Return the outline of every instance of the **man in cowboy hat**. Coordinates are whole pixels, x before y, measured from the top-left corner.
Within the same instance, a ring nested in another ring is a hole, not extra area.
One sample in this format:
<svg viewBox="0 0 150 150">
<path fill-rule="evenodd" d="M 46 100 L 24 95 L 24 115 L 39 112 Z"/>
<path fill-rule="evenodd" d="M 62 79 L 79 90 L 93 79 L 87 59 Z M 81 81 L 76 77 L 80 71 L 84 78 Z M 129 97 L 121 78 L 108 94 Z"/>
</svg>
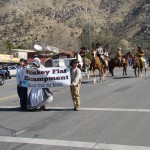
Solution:
<svg viewBox="0 0 150 150">
<path fill-rule="evenodd" d="M 145 55 L 145 54 L 143 50 L 142 51 L 142 46 L 140 45 L 136 46 L 138 47 L 136 52 L 136 56 L 139 57 L 139 60 L 141 64 L 146 62 L 145 57 L 144 59 Z M 135 67 L 135 62 L 133 60 L 133 70 Z"/>
<path fill-rule="evenodd" d="M 142 49 L 141 45 L 138 45 L 138 48 L 136 54 L 139 58 L 146 56 L 145 55 L 144 51 Z"/>
<path fill-rule="evenodd" d="M 79 61 L 77 59 L 73 59 L 71 65 L 72 63 L 71 73 L 70 71 L 71 75 L 71 82 L 70 86 L 72 99 L 74 104 L 74 110 L 77 111 L 79 110 L 80 106 L 80 90 L 81 82 L 82 78 L 81 71 L 78 67 Z"/>
<path fill-rule="evenodd" d="M 122 65 L 122 56 L 123 56 L 121 47 L 119 47 L 116 54 L 116 57 L 118 61 L 118 66 L 121 67 Z"/>
</svg>

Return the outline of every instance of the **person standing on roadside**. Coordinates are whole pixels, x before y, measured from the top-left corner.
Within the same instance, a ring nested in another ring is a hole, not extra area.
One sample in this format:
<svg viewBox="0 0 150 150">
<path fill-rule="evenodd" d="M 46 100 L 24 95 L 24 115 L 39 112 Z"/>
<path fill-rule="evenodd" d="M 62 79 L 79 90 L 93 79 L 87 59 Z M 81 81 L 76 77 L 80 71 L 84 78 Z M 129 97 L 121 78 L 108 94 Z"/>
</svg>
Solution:
<svg viewBox="0 0 150 150">
<path fill-rule="evenodd" d="M 82 78 L 81 71 L 78 67 L 79 61 L 76 59 L 73 60 L 71 66 L 72 64 L 71 73 L 70 71 L 71 75 L 71 84 L 70 86 L 72 99 L 74 104 L 74 110 L 77 111 L 79 110 L 80 106 L 80 90 L 81 82 Z"/>
<path fill-rule="evenodd" d="M 17 68 L 16 78 L 17 88 L 17 92 L 20 99 L 20 106 L 21 110 L 26 110 L 27 108 L 26 104 L 27 102 L 27 94 L 28 96 L 27 91 L 27 87 L 22 87 L 22 84 L 21 86 L 23 79 L 24 81 L 24 70 L 26 67 L 26 65 L 27 61 L 23 58 L 21 58 L 19 62 L 20 62 L 20 64 Z"/>
<path fill-rule="evenodd" d="M 37 107 L 39 104 L 43 102 L 44 101 L 43 92 L 44 89 L 40 88 L 42 87 L 33 87 L 30 92 L 29 95 L 29 99 L 28 99 L 31 106 L 38 110 L 45 110 L 45 106 L 44 102 L 43 105 L 39 107 Z M 33 62 L 32 63 L 32 68 L 36 69 L 40 68 L 44 68 L 46 67 L 41 64 L 41 60 L 37 57 L 35 57 Z M 45 90 L 50 90 L 47 88 L 45 88 Z M 36 104 L 37 106 L 36 106 L 32 106 Z M 38 100 L 38 104 L 37 103 Z"/>
</svg>

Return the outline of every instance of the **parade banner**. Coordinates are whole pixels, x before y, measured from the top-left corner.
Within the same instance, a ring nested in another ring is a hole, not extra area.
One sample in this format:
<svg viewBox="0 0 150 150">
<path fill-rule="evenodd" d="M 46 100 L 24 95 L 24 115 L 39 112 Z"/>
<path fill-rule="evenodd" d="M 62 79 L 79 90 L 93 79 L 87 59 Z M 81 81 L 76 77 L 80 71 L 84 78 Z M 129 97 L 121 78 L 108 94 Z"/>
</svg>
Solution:
<svg viewBox="0 0 150 150">
<path fill-rule="evenodd" d="M 24 81 L 22 82 L 22 86 L 25 87 L 39 87 L 44 88 L 59 87 L 66 86 L 70 85 L 70 68 L 68 67 L 49 67 L 51 68 L 46 68 L 30 69 L 25 69 L 24 72 Z"/>
</svg>

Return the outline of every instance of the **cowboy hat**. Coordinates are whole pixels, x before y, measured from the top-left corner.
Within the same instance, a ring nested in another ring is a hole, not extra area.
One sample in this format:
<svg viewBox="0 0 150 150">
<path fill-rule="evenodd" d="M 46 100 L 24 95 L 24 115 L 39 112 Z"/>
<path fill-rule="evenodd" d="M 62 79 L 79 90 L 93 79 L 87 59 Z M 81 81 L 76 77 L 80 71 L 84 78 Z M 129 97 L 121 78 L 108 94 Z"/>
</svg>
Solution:
<svg viewBox="0 0 150 150">
<path fill-rule="evenodd" d="M 78 63 L 80 62 L 76 59 L 72 60 L 73 65 L 74 63 Z"/>
<path fill-rule="evenodd" d="M 123 48 L 119 47 L 118 46 L 118 50 L 121 50 Z"/>
<path fill-rule="evenodd" d="M 76 59 L 73 59 L 70 64 L 70 66 L 74 66 L 72 65 L 80 62 Z"/>
<path fill-rule="evenodd" d="M 27 60 L 23 58 L 21 58 L 20 61 L 21 62 L 27 63 Z"/>
</svg>

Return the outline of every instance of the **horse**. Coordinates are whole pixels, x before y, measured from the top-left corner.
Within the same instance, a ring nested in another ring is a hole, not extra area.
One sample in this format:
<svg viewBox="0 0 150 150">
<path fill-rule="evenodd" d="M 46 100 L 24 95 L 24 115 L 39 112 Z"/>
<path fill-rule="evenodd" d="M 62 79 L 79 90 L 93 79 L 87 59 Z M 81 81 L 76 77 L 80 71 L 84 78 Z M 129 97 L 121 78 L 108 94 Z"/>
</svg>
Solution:
<svg viewBox="0 0 150 150">
<path fill-rule="evenodd" d="M 100 71 L 99 72 L 100 82 L 102 82 L 106 80 L 106 71 L 107 73 L 106 65 L 104 65 L 102 61 L 101 61 L 99 56 L 97 56 L 97 52 L 95 48 L 93 51 L 93 58 L 91 66 L 92 64 L 92 68 L 90 69 L 93 69 L 93 73 L 94 81 L 92 82 L 96 83 L 96 70 Z"/>
<path fill-rule="evenodd" d="M 75 52 L 74 54 L 74 58 L 78 60 L 79 61 L 79 65 L 78 66 L 81 71 L 83 67 L 83 60 L 80 54 L 78 53 L 80 52 Z"/>
<path fill-rule="evenodd" d="M 144 68 L 145 73 L 145 77 L 147 77 L 147 65 L 146 61 L 143 57 L 141 58 L 137 57 L 139 56 L 134 56 L 133 59 L 134 66 L 133 66 L 135 77 L 140 77 L 141 76 L 142 78 L 142 72 Z"/>
<path fill-rule="evenodd" d="M 130 57 L 133 57 L 130 51 L 128 52 L 123 56 L 122 61 L 123 72 L 123 76 L 126 75 L 127 77 L 127 67 L 129 63 L 129 61 L 128 61 Z M 114 72 L 113 71 L 115 67 L 119 67 L 119 63 L 117 58 L 116 57 L 112 59 L 109 61 L 109 71 L 112 76 L 114 76 Z"/>
</svg>

